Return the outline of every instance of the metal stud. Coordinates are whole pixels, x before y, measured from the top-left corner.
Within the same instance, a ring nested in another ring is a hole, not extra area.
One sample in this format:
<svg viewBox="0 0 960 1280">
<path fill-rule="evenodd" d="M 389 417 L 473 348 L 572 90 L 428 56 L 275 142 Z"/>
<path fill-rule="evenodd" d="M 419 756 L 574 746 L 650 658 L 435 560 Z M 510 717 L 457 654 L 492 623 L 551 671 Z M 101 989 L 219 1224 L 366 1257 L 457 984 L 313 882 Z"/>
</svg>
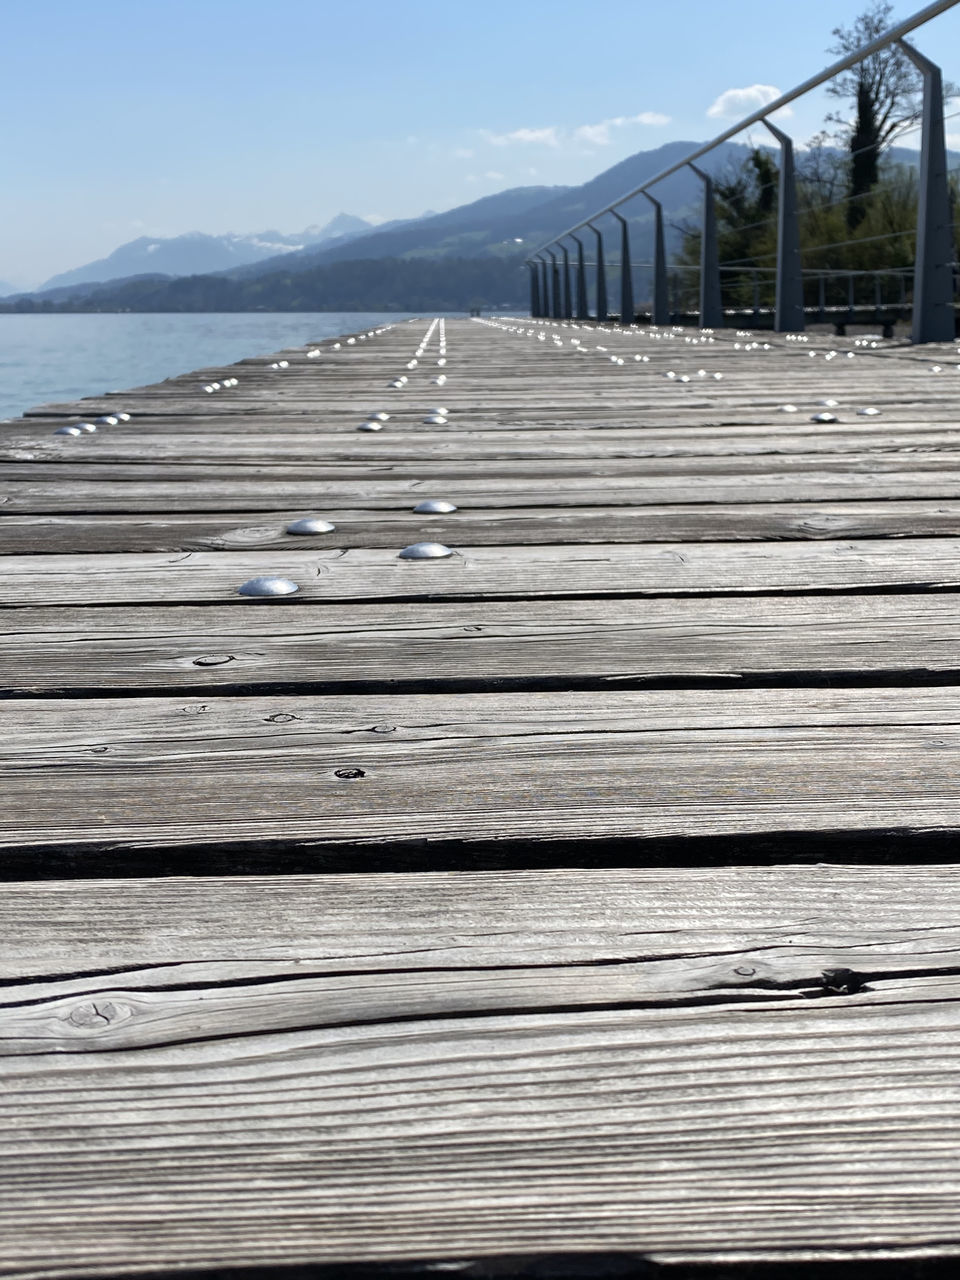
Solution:
<svg viewBox="0 0 960 1280">
<path fill-rule="evenodd" d="M 447 424 L 448 420 L 443 414 L 430 414 L 422 420 L 424 424 L 435 425 Z"/>
<path fill-rule="evenodd" d="M 436 406 L 430 410 L 431 413 L 443 416 L 449 415 L 450 410 L 446 407 Z"/>
<path fill-rule="evenodd" d="M 818 423 L 834 423 L 838 422 L 837 416 L 828 412 L 820 413 L 811 416 L 810 421 Z"/>
<path fill-rule="evenodd" d="M 66 425 L 55 430 L 52 434 L 58 435 L 78 437 L 84 434 L 79 427 Z"/>
<path fill-rule="evenodd" d="M 880 415 L 880 410 L 874 407 L 862 407 L 857 409 L 858 416 L 867 416 L 871 417 Z"/>
<path fill-rule="evenodd" d="M 790 413 L 794 413 L 798 412 L 798 407 L 792 403 L 787 403 L 779 406 L 779 412 Z"/>
<path fill-rule="evenodd" d="M 450 502 L 445 500 L 425 500 L 414 506 L 413 511 L 420 514 L 447 514 L 455 512 L 458 510 L 457 506 Z"/>
<path fill-rule="evenodd" d="M 365 421 L 357 426 L 356 430 L 363 432 L 378 432 L 382 430 L 382 423 L 375 421 Z"/>
<path fill-rule="evenodd" d="M 103 425 L 118 425 L 120 420 L 118 416 L 110 415 L 105 415 L 96 419 L 96 423 Z"/>
<path fill-rule="evenodd" d="M 308 516 L 295 521 L 286 527 L 287 534 L 307 535 L 333 532 L 337 526 L 317 516 Z"/>
<path fill-rule="evenodd" d="M 81 422 L 76 424 L 80 431 L 86 433 L 91 434 L 97 432 L 97 427 L 94 423 L 86 422 Z"/>
<path fill-rule="evenodd" d="M 271 576 L 259 576 L 244 582 L 237 590 L 238 594 L 253 597 L 268 597 L 289 595 L 298 592 L 300 588 L 298 584 L 287 578 Z"/>
<path fill-rule="evenodd" d="M 121 422 L 127 422 L 131 420 L 131 415 L 126 412 L 120 412 L 115 415 L 119 420 Z"/>
<path fill-rule="evenodd" d="M 834 399 L 829 398 L 818 401 L 818 404 L 824 407 L 830 408 L 834 408 L 838 406 L 839 402 Z"/>
<path fill-rule="evenodd" d="M 419 542 L 408 546 L 399 552 L 398 558 L 419 560 L 421 559 L 446 558 L 453 555 L 453 551 L 443 544 L 432 542 Z"/>
<path fill-rule="evenodd" d="M 389 421 L 390 415 L 383 411 L 377 411 L 368 414 L 368 420 L 373 420 L 383 422 Z"/>
</svg>

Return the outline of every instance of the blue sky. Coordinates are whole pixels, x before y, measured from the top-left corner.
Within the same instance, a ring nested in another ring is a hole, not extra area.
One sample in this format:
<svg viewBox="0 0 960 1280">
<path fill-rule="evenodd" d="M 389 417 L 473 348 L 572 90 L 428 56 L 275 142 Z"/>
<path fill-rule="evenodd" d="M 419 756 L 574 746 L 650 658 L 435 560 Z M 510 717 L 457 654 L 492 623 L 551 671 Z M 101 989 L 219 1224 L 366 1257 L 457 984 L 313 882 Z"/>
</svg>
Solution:
<svg viewBox="0 0 960 1280">
<path fill-rule="evenodd" d="M 4 39 L 0 91 L 3 113 L 0 278 L 23 288 L 96 257 L 137 236 L 202 231 L 298 230 L 344 211 L 387 219 L 444 209 L 514 185 L 579 183 L 636 151 L 677 139 L 706 140 L 733 123 L 714 106 L 724 93 L 760 85 L 786 91 L 825 65 L 833 26 L 852 22 L 867 0 L 606 0 L 593 7 L 580 0 L 421 0 L 414 4 L 369 0 L 66 0 L 0 0 Z M 918 33 L 917 44 L 960 81 L 960 6 Z M 783 124 L 801 143 L 821 126 L 825 98 L 812 93 Z M 736 116 L 759 104 L 742 93 L 723 100 Z M 895 7 L 900 17 L 922 6 L 913 0 Z"/>
</svg>

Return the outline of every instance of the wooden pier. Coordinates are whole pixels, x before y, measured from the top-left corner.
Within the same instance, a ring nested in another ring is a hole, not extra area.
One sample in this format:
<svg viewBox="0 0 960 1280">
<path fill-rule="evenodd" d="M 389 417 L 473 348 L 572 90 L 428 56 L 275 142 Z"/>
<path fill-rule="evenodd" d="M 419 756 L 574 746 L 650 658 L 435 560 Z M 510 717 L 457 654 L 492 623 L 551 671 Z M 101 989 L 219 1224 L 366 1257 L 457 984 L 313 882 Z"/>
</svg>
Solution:
<svg viewBox="0 0 960 1280">
<path fill-rule="evenodd" d="M 3 889 L 0 910 L 0 1276 L 30 1278 L 161 1274 L 571 1276 L 900 1275 L 932 1276 L 960 1252 L 960 358 L 953 346 L 497 320 L 423 319 L 68 405 L 44 406 L 2 428 Z M 293 580 L 296 594 L 248 599 L 237 588 L 263 574 Z M 422 540 L 448 545 L 450 557 L 408 561 L 398 552 Z M 286 527 L 307 514 L 330 520 L 333 531 L 302 537 Z M 451 514 L 414 513 L 426 498 L 456 504 Z M 390 415 L 377 432 L 356 430 L 375 411 Z"/>
</svg>

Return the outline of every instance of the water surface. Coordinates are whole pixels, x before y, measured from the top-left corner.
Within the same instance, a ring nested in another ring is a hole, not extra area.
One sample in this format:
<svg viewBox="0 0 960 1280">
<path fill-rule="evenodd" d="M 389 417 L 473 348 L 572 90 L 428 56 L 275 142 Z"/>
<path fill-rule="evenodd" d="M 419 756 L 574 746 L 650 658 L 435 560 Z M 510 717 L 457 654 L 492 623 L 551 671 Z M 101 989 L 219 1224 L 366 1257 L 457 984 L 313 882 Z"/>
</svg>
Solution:
<svg viewBox="0 0 960 1280">
<path fill-rule="evenodd" d="M 204 366 L 219 365 L 344 333 L 402 321 L 412 313 L 259 313 L 0 315 L 0 419 L 14 417 L 41 403 L 63 401 L 151 383 Z"/>
</svg>

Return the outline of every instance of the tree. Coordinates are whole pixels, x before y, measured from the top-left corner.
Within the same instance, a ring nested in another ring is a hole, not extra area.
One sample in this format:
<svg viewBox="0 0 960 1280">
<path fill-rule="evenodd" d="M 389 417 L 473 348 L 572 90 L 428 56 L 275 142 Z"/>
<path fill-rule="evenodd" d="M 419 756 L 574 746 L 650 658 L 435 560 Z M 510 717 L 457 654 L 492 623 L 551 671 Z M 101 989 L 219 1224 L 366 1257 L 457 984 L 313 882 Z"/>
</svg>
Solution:
<svg viewBox="0 0 960 1280">
<path fill-rule="evenodd" d="M 756 288 L 762 305 L 773 305 L 773 266 L 776 256 L 776 215 L 779 169 L 769 148 L 753 146 L 739 168 L 732 168 L 714 178 L 715 212 L 717 222 L 719 259 L 725 266 L 723 274 L 723 300 L 725 306 L 752 307 Z M 681 227 L 684 243 L 677 257 L 677 266 L 694 269 L 684 273 L 684 283 L 681 289 L 681 305 L 696 306 L 696 268 L 699 264 L 700 229 L 692 227 Z"/>
<path fill-rule="evenodd" d="M 920 118 L 922 105 L 922 77 L 898 45 L 890 45 L 874 53 L 834 79 L 827 90 L 830 95 L 851 102 L 854 112 L 852 119 L 841 113 L 831 113 L 826 120 L 838 126 L 835 137 L 846 145 L 850 154 L 849 198 L 846 221 L 850 231 L 858 226 L 866 214 L 865 198 L 878 182 L 880 156 L 896 137 Z M 892 25 L 893 5 L 887 0 L 873 0 L 872 7 L 860 14 L 849 28 L 837 27 L 832 32 L 837 42 L 827 51 L 840 57 L 851 53 L 879 37 Z M 945 97 L 955 96 L 959 90 L 954 84 L 944 84 Z"/>
</svg>

